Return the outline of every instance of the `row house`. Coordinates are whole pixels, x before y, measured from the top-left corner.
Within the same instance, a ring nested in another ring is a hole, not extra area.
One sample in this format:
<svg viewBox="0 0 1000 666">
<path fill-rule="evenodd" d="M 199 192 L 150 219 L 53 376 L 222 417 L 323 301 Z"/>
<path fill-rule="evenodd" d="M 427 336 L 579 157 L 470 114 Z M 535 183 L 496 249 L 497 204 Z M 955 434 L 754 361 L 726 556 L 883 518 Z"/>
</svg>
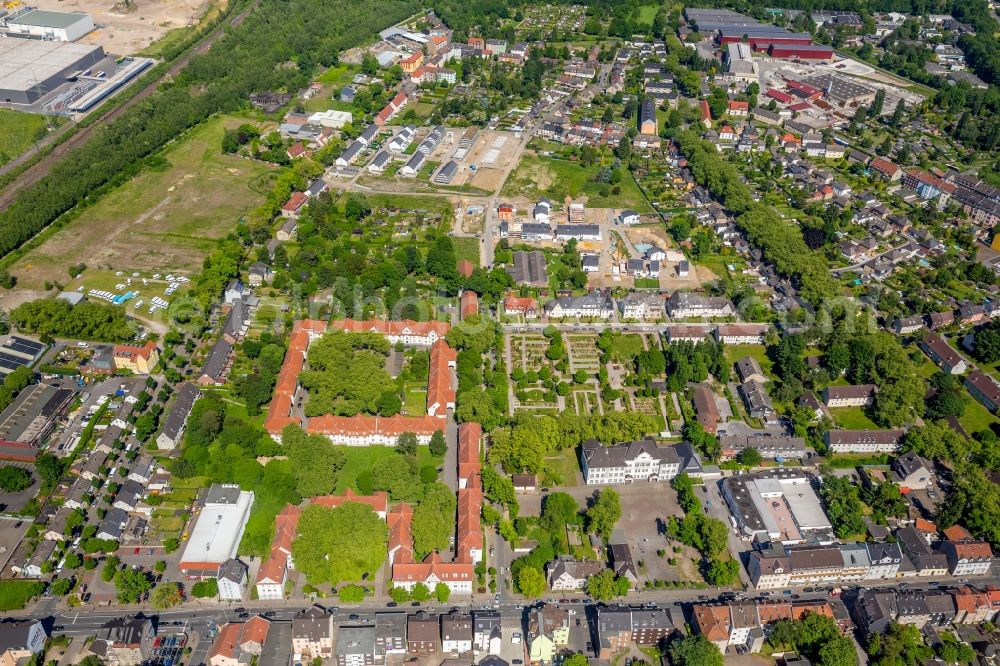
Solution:
<svg viewBox="0 0 1000 666">
<path fill-rule="evenodd" d="M 1000 384 L 990 376 L 977 369 L 973 369 L 966 377 L 964 381 L 964 385 L 971 395 L 982 404 L 991 412 L 996 413 L 1000 407 Z"/>
<path fill-rule="evenodd" d="M 734 602 L 727 604 L 696 604 L 692 610 L 692 625 L 697 632 L 719 647 L 723 654 L 731 646 L 745 649 L 750 652 L 758 652 L 763 645 L 766 627 L 776 622 L 784 620 L 798 620 L 808 613 L 820 615 L 836 619 L 836 614 L 831 601 L 821 600 L 817 601 L 781 601 L 760 603 L 749 601 Z"/>
<path fill-rule="evenodd" d="M 557 298 L 546 303 L 544 307 L 546 314 L 550 319 L 573 318 L 592 318 L 608 320 L 613 318 L 615 309 L 610 295 L 593 292 L 580 296 L 569 296 Z"/>
<path fill-rule="evenodd" d="M 740 434 L 727 435 L 719 435 L 718 439 L 721 450 L 721 459 L 726 460 L 737 458 L 742 451 L 752 448 L 757 450 L 762 458 L 772 460 L 778 459 L 791 460 L 804 459 L 807 455 L 807 451 L 804 438 L 766 432 L 747 435 Z"/>
<path fill-rule="evenodd" d="M 954 375 L 963 374 L 968 370 L 968 366 L 963 357 L 941 337 L 934 333 L 928 333 L 919 344 L 921 348 L 945 373 Z"/>
<path fill-rule="evenodd" d="M 892 453 L 898 450 L 905 432 L 897 429 L 885 430 L 837 430 L 829 430 L 824 437 L 826 445 L 835 453 L 855 453 L 859 454 Z"/>
<path fill-rule="evenodd" d="M 822 394 L 824 403 L 827 407 L 833 408 L 846 407 L 864 407 L 873 404 L 875 396 L 876 388 L 873 384 L 861 384 L 859 385 L 831 386 L 825 387 Z"/>
<path fill-rule="evenodd" d="M 730 300 L 724 297 L 709 297 L 689 292 L 674 291 L 667 301 L 667 311 L 670 317 L 674 319 L 705 318 L 714 318 L 731 317 L 736 314 L 735 308 Z"/>
<path fill-rule="evenodd" d="M 715 329 L 714 334 L 716 341 L 731 345 L 748 344 L 764 344 L 765 336 L 767 332 L 770 328 L 770 324 L 728 324 L 720 325 Z"/>
</svg>

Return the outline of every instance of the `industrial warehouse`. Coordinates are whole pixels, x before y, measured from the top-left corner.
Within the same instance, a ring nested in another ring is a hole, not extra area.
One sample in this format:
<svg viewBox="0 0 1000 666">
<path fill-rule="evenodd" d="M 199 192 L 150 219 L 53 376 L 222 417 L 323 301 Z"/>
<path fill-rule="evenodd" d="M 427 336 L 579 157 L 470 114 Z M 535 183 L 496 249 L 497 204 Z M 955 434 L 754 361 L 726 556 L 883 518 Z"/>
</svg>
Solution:
<svg viewBox="0 0 1000 666">
<path fill-rule="evenodd" d="M 34 103 L 73 79 L 79 73 L 96 67 L 106 59 L 106 54 L 101 46 L 18 38 L 0 39 L 0 102 L 25 105 Z"/>
</svg>

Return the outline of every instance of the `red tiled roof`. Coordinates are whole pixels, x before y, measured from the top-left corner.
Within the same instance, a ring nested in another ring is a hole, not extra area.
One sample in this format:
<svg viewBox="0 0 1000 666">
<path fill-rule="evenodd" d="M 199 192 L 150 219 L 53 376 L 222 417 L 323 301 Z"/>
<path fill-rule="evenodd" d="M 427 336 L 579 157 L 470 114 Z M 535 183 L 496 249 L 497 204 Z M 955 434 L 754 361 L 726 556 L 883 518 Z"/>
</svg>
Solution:
<svg viewBox="0 0 1000 666">
<path fill-rule="evenodd" d="M 248 643 L 256 643 L 262 646 L 266 641 L 270 626 L 270 621 L 258 615 L 249 619 L 244 623 L 240 638 L 240 645 L 242 646 Z"/>
<path fill-rule="evenodd" d="M 523 314 L 530 310 L 537 310 L 537 304 L 534 298 L 528 297 L 517 297 L 513 295 L 508 295 L 504 301 L 504 308 L 506 312 L 518 312 Z"/>
<path fill-rule="evenodd" d="M 299 507 L 289 504 L 275 517 L 275 534 L 268 559 L 262 563 L 255 582 L 282 582 L 287 566 L 288 557 L 291 553 L 292 544 L 297 535 L 297 526 L 301 511 Z"/>
<path fill-rule="evenodd" d="M 482 431 L 480 424 L 474 422 L 460 423 L 458 435 L 458 478 L 468 480 L 479 473 L 481 468 L 480 457 L 480 446 Z"/>
<path fill-rule="evenodd" d="M 427 410 L 429 415 L 437 417 L 446 417 L 449 404 L 454 405 L 456 397 L 456 392 L 452 386 L 451 367 L 455 365 L 457 356 L 456 352 L 450 348 L 445 340 L 441 337 L 431 347 L 428 379 L 427 400 Z"/>
<path fill-rule="evenodd" d="M 693 614 L 700 633 L 710 641 L 728 641 L 730 634 L 731 623 L 729 606 L 695 605 Z"/>
<path fill-rule="evenodd" d="M 482 550 L 483 540 L 483 534 L 481 528 L 482 493 L 478 476 L 473 476 L 466 488 L 457 491 L 458 499 L 457 504 L 458 510 L 456 547 L 457 551 L 456 562 L 473 562 L 472 550 Z"/>
<path fill-rule="evenodd" d="M 148 360 L 153 352 L 156 348 L 156 342 L 150 341 L 141 347 L 129 345 L 115 345 L 113 348 L 113 356 L 121 358 L 128 358 L 141 357 Z"/>
<path fill-rule="evenodd" d="M 442 582 L 455 581 L 472 581 L 474 577 L 474 565 L 470 562 L 454 562 L 448 563 L 442 562 L 439 554 L 431 553 L 423 562 L 415 563 L 401 563 L 393 566 L 392 576 L 393 582 L 424 582 L 433 576 Z"/>
<path fill-rule="evenodd" d="M 238 643 L 242 625 L 238 623 L 226 623 L 220 630 L 209 652 L 209 659 L 218 656 L 223 656 L 232 659 L 237 659 L 239 652 Z"/>
<path fill-rule="evenodd" d="M 957 524 L 943 530 L 944 535 L 946 540 L 953 540 L 971 539 L 972 535 L 966 528 Z"/>
<path fill-rule="evenodd" d="M 330 495 L 315 497 L 311 499 L 311 504 L 322 506 L 329 508 L 337 508 L 347 501 L 369 505 L 376 513 L 383 514 L 387 513 L 388 508 L 388 494 L 382 491 L 379 491 L 370 496 L 359 495 L 349 488 L 341 495 Z"/>
<path fill-rule="evenodd" d="M 461 300 L 461 317 L 464 321 L 470 315 L 478 314 L 478 298 L 476 293 L 470 290 L 467 290 L 462 293 Z"/>
<path fill-rule="evenodd" d="M 387 547 L 388 551 L 393 558 L 393 566 L 403 563 L 413 563 L 412 536 L 412 509 L 407 503 L 401 503 L 392 509 L 387 515 L 387 524 L 389 531 L 388 543 Z"/>
<path fill-rule="evenodd" d="M 294 192 L 286 203 L 282 207 L 283 210 L 293 212 L 298 210 L 308 201 L 308 197 L 303 192 Z"/>
<path fill-rule="evenodd" d="M 351 436 L 384 435 L 390 437 L 396 437 L 405 432 L 412 432 L 418 435 L 432 435 L 434 431 L 442 429 L 443 423 L 441 419 L 433 416 L 411 417 L 400 416 L 384 417 L 361 415 L 350 417 L 341 417 L 329 415 L 309 418 L 307 431 L 312 434 Z"/>
</svg>

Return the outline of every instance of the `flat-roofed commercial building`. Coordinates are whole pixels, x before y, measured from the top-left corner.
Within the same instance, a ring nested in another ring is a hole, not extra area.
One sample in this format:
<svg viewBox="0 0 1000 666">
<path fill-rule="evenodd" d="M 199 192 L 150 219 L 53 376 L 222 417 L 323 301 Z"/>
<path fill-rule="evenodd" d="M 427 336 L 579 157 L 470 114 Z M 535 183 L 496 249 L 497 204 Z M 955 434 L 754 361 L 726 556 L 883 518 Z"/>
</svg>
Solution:
<svg viewBox="0 0 1000 666">
<path fill-rule="evenodd" d="M 92 18 L 88 14 L 77 12 L 66 12 L 32 9 L 5 20 L 6 27 L 9 33 L 23 35 L 48 40 L 55 40 L 63 42 L 74 42 L 95 29 L 95 25 Z"/>
<path fill-rule="evenodd" d="M 789 469 L 781 469 L 726 478 L 723 482 L 723 495 L 739 529 L 744 535 L 764 541 L 776 541 L 786 544 L 809 542 L 825 542 L 833 539 L 832 524 L 825 513 L 808 476 L 800 471 Z"/>
<path fill-rule="evenodd" d="M 76 73 L 92 68 L 106 58 L 101 46 L 18 38 L 0 39 L 0 103 L 19 104 L 31 104 L 68 82 Z"/>
<path fill-rule="evenodd" d="M 179 563 L 178 568 L 189 576 L 216 576 L 221 565 L 235 556 L 246 525 L 255 496 L 253 492 L 242 491 L 238 485 L 228 484 L 215 484 L 209 488 L 206 498 Z"/>
</svg>

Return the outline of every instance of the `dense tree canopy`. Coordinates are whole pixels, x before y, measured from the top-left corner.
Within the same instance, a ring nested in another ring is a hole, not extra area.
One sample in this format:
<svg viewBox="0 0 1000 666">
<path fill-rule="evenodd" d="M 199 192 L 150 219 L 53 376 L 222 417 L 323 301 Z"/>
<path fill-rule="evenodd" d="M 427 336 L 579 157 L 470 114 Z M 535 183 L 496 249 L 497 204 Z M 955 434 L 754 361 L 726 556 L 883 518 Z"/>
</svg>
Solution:
<svg viewBox="0 0 1000 666">
<path fill-rule="evenodd" d="M 348 501 L 333 509 L 315 505 L 304 508 L 298 524 L 298 537 L 293 543 L 293 555 L 297 569 L 302 570 L 312 584 L 327 583 L 335 584 L 341 581 L 359 581 L 364 573 L 374 574 L 381 565 L 386 555 L 388 532 L 385 522 L 367 505 Z"/>
<path fill-rule="evenodd" d="M 110 342 L 127 342 L 135 336 L 135 331 L 126 319 L 124 308 L 102 303 L 85 301 L 73 306 L 66 300 L 54 298 L 46 298 L 23 303 L 10 312 L 10 320 L 17 328 L 23 331 L 49 336 Z"/>
</svg>

